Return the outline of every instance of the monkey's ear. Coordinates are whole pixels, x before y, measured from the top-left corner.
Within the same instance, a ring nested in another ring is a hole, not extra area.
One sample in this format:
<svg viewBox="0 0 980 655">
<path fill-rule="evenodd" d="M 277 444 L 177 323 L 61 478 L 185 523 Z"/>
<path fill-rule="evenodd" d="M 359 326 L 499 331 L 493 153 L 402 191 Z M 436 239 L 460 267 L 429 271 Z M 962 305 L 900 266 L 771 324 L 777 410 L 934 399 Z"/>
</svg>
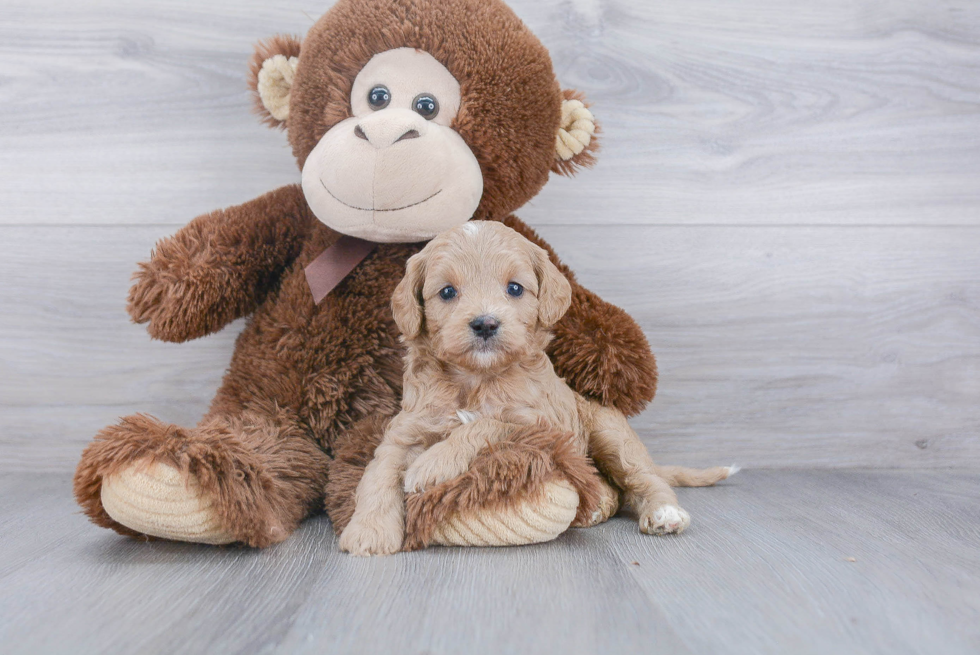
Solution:
<svg viewBox="0 0 980 655">
<path fill-rule="evenodd" d="M 410 341 L 418 337 L 421 333 L 424 313 L 422 294 L 425 272 L 425 252 L 420 252 L 410 258 L 407 263 L 405 276 L 396 287 L 392 297 L 391 305 L 394 319 L 397 326 L 406 340 Z"/>
<path fill-rule="evenodd" d="M 528 242 L 528 246 L 533 250 L 535 272 L 538 279 L 538 314 L 540 323 L 546 327 L 550 327 L 558 322 L 570 307 L 572 296 L 571 286 L 567 279 L 552 261 L 545 250 L 538 246 Z"/>
<path fill-rule="evenodd" d="M 589 104 L 581 92 L 571 89 L 562 91 L 561 121 L 556 140 L 555 162 L 552 167 L 553 172 L 568 176 L 574 175 L 579 169 L 593 166 L 596 160 L 595 155 L 599 147 L 597 136 L 599 132 L 599 126 L 589 108 Z"/>
<path fill-rule="evenodd" d="M 255 110 L 270 127 L 284 127 L 288 118 L 290 93 L 300 54 L 301 41 L 298 37 L 287 35 L 277 35 L 256 44 L 255 51 L 249 61 L 249 87 L 254 92 Z"/>
</svg>

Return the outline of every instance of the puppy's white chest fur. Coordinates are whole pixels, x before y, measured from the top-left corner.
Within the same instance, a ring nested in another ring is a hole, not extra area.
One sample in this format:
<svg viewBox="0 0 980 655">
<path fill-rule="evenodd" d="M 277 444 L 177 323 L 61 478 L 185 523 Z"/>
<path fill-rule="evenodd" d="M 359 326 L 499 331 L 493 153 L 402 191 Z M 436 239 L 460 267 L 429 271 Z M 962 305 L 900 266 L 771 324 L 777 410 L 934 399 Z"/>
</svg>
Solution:
<svg viewBox="0 0 980 655">
<path fill-rule="evenodd" d="M 464 410 L 457 410 L 456 415 L 464 425 L 476 421 L 479 416 L 477 413 Z"/>
</svg>

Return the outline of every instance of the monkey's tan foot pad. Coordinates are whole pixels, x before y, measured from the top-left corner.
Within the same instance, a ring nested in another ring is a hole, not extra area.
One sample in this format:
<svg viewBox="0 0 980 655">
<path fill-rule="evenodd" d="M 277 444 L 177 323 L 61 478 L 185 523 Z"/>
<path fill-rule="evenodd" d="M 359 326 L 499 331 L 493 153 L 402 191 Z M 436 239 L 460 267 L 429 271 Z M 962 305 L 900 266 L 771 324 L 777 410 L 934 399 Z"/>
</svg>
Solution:
<svg viewBox="0 0 980 655">
<path fill-rule="evenodd" d="M 545 484 L 542 496 L 533 501 L 522 501 L 498 511 L 479 511 L 452 515 L 435 528 L 431 542 L 436 545 L 453 546 L 512 546 L 544 542 L 553 540 L 567 529 L 575 517 L 579 503 L 579 494 L 569 482 L 562 480 Z"/>
<path fill-rule="evenodd" d="M 202 491 L 196 477 L 182 474 L 177 468 L 160 462 L 138 462 L 102 480 L 101 501 L 105 510 L 111 518 L 126 527 L 151 536 L 173 540 L 209 544 L 227 544 L 237 540 L 221 527 L 211 501 Z"/>
</svg>

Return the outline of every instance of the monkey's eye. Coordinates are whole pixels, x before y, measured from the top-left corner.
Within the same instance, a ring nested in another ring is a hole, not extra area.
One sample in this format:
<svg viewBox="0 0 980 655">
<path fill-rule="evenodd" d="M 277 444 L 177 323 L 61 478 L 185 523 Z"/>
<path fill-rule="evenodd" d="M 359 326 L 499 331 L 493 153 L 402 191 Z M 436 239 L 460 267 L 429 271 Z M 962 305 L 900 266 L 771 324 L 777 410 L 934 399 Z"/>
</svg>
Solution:
<svg viewBox="0 0 980 655">
<path fill-rule="evenodd" d="M 391 95 L 389 90 L 383 86 L 377 86 L 370 91 L 368 97 L 368 102 L 373 110 L 379 110 L 387 107 L 391 100 Z"/>
<path fill-rule="evenodd" d="M 453 286 L 449 285 L 440 290 L 439 295 L 443 300 L 448 301 L 454 299 L 458 294 L 457 290 Z"/>
<path fill-rule="evenodd" d="M 522 296 L 524 292 L 524 287 L 518 283 L 514 282 L 510 282 L 507 287 L 507 293 L 511 296 L 518 298 Z"/>
<path fill-rule="evenodd" d="M 427 94 L 420 94 L 413 100 L 413 110 L 423 117 L 427 120 L 431 120 L 436 117 L 439 111 L 439 105 L 434 96 Z"/>
</svg>

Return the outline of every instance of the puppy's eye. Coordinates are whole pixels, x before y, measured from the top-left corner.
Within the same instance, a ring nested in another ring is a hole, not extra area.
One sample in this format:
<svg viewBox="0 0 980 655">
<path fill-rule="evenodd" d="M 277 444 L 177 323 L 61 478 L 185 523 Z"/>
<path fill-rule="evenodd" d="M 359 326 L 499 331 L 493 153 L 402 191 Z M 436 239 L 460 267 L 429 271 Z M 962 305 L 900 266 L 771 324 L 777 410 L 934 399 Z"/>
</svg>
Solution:
<svg viewBox="0 0 980 655">
<path fill-rule="evenodd" d="M 379 110 L 387 107 L 391 100 L 391 95 L 389 90 L 383 86 L 376 86 L 369 92 L 368 99 L 369 104 L 373 110 Z"/>
<path fill-rule="evenodd" d="M 439 111 L 439 105 L 434 96 L 427 94 L 421 94 L 413 100 L 413 110 L 427 120 L 431 120 L 436 117 Z"/>
<path fill-rule="evenodd" d="M 458 294 L 457 290 L 453 286 L 449 285 L 440 290 L 439 295 L 443 300 L 448 301 L 454 299 Z"/>
<path fill-rule="evenodd" d="M 521 297 L 524 292 L 524 287 L 516 282 L 510 282 L 507 287 L 507 292 L 510 296 L 515 297 Z"/>
</svg>

